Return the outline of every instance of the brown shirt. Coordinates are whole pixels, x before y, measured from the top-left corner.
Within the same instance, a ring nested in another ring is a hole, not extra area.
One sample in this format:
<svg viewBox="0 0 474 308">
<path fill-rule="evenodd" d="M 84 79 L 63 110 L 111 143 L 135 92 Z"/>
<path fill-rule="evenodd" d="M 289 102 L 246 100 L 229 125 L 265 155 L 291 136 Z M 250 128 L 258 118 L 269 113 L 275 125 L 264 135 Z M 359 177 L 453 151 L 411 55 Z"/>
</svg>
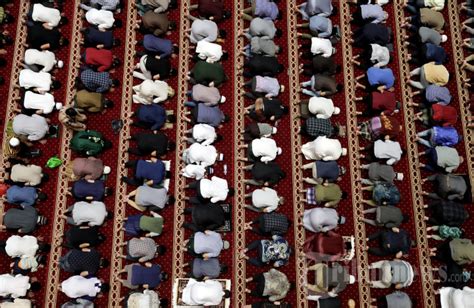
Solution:
<svg viewBox="0 0 474 308">
<path fill-rule="evenodd" d="M 90 180 L 97 180 L 102 176 L 104 167 L 103 162 L 99 159 L 94 158 L 90 157 L 88 158 L 78 158 L 74 159 L 73 164 L 73 171 L 74 175 L 78 177 L 83 178 Z"/>
<path fill-rule="evenodd" d="M 154 13 L 156 12 L 150 10 L 145 13 L 142 17 L 142 24 L 145 29 L 151 32 L 156 36 L 160 36 L 164 34 L 168 31 L 170 22 L 169 22 L 167 14 L 163 13 Z"/>
<path fill-rule="evenodd" d="M 90 92 L 86 90 L 81 90 L 76 93 L 75 98 L 75 103 L 74 107 L 90 112 L 102 112 L 104 107 L 103 104 L 103 94 L 100 93 Z"/>
<path fill-rule="evenodd" d="M 318 75 L 315 75 L 315 81 L 314 90 L 318 91 L 322 91 L 325 92 L 326 96 L 335 94 L 337 91 L 337 84 L 335 79 L 329 76 L 324 75 L 320 74 L 316 74 Z"/>
<path fill-rule="evenodd" d="M 423 8 L 421 9 L 420 10 L 420 19 L 422 24 L 437 31 L 439 31 L 443 29 L 445 21 L 442 13 L 433 10 L 429 8 Z"/>
</svg>

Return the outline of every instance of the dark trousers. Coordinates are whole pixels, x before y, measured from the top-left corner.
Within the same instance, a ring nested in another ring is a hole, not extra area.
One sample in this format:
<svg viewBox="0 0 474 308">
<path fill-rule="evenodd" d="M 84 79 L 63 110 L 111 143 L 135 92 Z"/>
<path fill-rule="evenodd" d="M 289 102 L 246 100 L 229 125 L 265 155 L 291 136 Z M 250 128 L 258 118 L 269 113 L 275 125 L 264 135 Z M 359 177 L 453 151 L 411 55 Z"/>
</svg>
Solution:
<svg viewBox="0 0 474 308">
<path fill-rule="evenodd" d="M 380 247 L 370 247 L 368 251 L 369 253 L 377 256 L 387 256 L 392 254 Z M 369 241 L 377 240 L 379 241 L 379 245 L 381 246 L 380 239 L 384 231 L 380 231 L 373 233 L 368 236 Z"/>
<path fill-rule="evenodd" d="M 257 240 L 252 242 L 246 247 L 248 251 L 255 250 L 256 248 L 257 252 L 257 257 L 255 258 L 251 258 L 247 261 L 253 265 L 259 267 L 265 266 L 266 265 L 265 263 L 261 261 L 261 258 L 263 253 L 261 244 L 260 240 Z"/>
<path fill-rule="evenodd" d="M 264 273 L 262 273 L 255 275 L 253 278 L 253 280 L 256 284 L 255 288 L 251 291 L 251 294 L 252 296 L 263 297 L 263 294 L 265 286 L 265 278 L 263 274 Z"/>
</svg>

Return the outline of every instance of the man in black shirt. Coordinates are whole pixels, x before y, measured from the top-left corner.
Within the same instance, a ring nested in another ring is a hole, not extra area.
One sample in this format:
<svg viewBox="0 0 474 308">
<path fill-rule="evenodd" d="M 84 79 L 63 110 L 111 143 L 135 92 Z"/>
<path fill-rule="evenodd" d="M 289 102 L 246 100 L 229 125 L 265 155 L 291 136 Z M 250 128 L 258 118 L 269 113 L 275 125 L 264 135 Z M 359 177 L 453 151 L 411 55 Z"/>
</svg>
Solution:
<svg viewBox="0 0 474 308">
<path fill-rule="evenodd" d="M 391 29 L 384 25 L 380 24 L 368 23 L 363 26 L 356 31 L 353 42 L 354 46 L 362 48 L 371 44 L 378 44 L 382 46 L 386 46 L 387 44 L 391 43 L 392 39 L 392 33 Z"/>
<path fill-rule="evenodd" d="M 282 179 L 286 176 L 285 174 L 278 164 L 271 162 L 266 163 L 260 162 L 256 162 L 255 164 L 246 166 L 243 170 L 250 171 L 252 175 L 252 179 L 245 179 L 243 183 L 247 184 L 259 186 L 263 185 L 266 186 L 275 185 Z"/>
<path fill-rule="evenodd" d="M 67 39 L 61 35 L 61 32 L 56 28 L 50 29 L 46 29 L 40 24 L 35 24 L 28 27 L 28 33 L 27 40 L 28 48 L 33 48 L 41 50 L 57 50 L 59 47 L 67 45 L 69 43 Z"/>
<path fill-rule="evenodd" d="M 73 249 L 68 251 L 65 255 L 60 258 L 59 263 L 60 268 L 65 271 L 77 275 L 87 276 L 88 275 L 95 275 L 99 269 L 107 267 L 109 263 L 105 258 L 101 257 L 100 253 L 97 250 L 89 248 L 84 248 L 80 249 Z"/>
<path fill-rule="evenodd" d="M 311 63 L 307 63 L 303 64 L 302 69 L 302 73 L 307 76 L 312 76 L 316 74 L 320 74 L 330 76 L 332 76 L 341 71 L 341 66 L 335 63 L 333 57 L 324 57 L 320 55 L 315 55 L 312 59 Z"/>
<path fill-rule="evenodd" d="M 195 232 L 209 230 L 215 230 L 225 225 L 226 220 L 230 220 L 229 214 L 225 212 L 222 206 L 219 204 L 206 203 L 208 204 L 195 204 L 193 207 L 185 209 L 184 214 L 192 214 L 192 223 L 184 223 L 183 227 L 187 228 Z"/>
<path fill-rule="evenodd" d="M 159 157 L 165 155 L 169 151 L 174 151 L 176 144 L 172 141 L 170 141 L 168 137 L 163 133 L 159 133 L 155 131 L 156 132 L 151 133 L 145 132 L 138 133 L 131 136 L 130 140 L 133 140 L 137 142 L 137 148 L 129 148 L 128 151 L 129 153 L 140 156 L 145 156 L 150 155 L 155 157 Z"/>
<path fill-rule="evenodd" d="M 248 69 L 244 73 L 244 77 L 253 77 L 257 75 L 264 76 L 269 76 L 273 77 L 280 73 L 284 70 L 284 66 L 278 62 L 277 57 L 271 57 L 259 55 L 255 55 L 248 60 L 244 64 L 244 68 Z"/>
</svg>

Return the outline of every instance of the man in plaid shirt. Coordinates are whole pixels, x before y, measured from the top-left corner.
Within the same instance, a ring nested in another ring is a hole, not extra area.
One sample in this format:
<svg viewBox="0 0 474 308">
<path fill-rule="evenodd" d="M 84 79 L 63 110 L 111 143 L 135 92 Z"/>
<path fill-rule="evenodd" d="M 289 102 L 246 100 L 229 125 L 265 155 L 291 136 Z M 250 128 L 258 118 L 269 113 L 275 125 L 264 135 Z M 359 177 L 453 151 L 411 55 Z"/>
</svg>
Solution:
<svg viewBox="0 0 474 308">
<path fill-rule="evenodd" d="M 120 83 L 119 80 L 110 78 L 110 72 L 97 72 L 91 69 L 86 69 L 81 72 L 80 77 L 80 81 L 84 87 L 89 91 L 99 93 L 103 93 L 109 91 L 113 91 L 113 88 L 119 86 Z"/>
<path fill-rule="evenodd" d="M 309 137 L 316 138 L 320 136 L 333 137 L 345 137 L 345 129 L 342 125 L 337 124 L 333 126 L 330 119 L 325 119 L 314 117 L 310 117 L 302 124 L 300 129 L 301 133 Z"/>
<path fill-rule="evenodd" d="M 469 218 L 469 214 L 464 205 L 456 202 L 443 200 L 441 199 L 432 201 L 429 205 L 425 205 L 425 208 L 428 208 L 432 210 L 432 214 L 429 218 L 425 217 L 429 224 L 436 225 L 460 226 Z"/>
<path fill-rule="evenodd" d="M 255 219 L 245 224 L 245 230 L 251 230 L 256 233 L 260 235 L 283 235 L 287 232 L 290 222 L 284 214 L 272 212 L 273 213 L 265 213 L 259 216 Z M 252 228 L 252 224 L 258 224 L 258 226 L 253 226 Z"/>
</svg>

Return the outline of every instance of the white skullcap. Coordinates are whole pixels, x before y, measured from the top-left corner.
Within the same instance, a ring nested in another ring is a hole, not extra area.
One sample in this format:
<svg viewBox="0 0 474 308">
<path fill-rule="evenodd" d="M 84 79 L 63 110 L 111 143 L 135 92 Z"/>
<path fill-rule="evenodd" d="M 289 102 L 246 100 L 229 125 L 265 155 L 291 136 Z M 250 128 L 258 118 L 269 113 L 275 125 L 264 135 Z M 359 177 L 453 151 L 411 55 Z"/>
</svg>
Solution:
<svg viewBox="0 0 474 308">
<path fill-rule="evenodd" d="M 62 109 L 63 105 L 62 103 L 58 102 L 55 104 L 56 109 L 58 110 Z"/>
<path fill-rule="evenodd" d="M 342 153 L 341 151 L 342 156 L 346 156 L 347 154 L 347 148 L 342 148 Z"/>
<path fill-rule="evenodd" d="M 333 114 L 334 113 L 336 115 L 340 114 L 341 111 L 339 107 L 335 107 L 334 110 Z"/>
<path fill-rule="evenodd" d="M 351 275 L 349 275 L 349 284 L 354 284 L 356 280 L 355 277 L 356 276 Z"/>
<path fill-rule="evenodd" d="M 396 175 L 396 179 L 400 181 L 402 181 L 404 177 L 404 174 L 402 173 L 397 173 Z"/>
<path fill-rule="evenodd" d="M 64 62 L 61 60 L 60 59 L 57 63 L 57 67 L 60 68 L 62 68 L 64 66 Z"/>
<path fill-rule="evenodd" d="M 225 96 L 221 96 L 220 103 L 224 103 L 226 101 L 226 97 Z"/>
<path fill-rule="evenodd" d="M 277 132 L 277 127 L 273 127 L 272 130 L 272 134 L 276 134 Z"/>
<path fill-rule="evenodd" d="M 16 147 L 20 145 L 20 140 L 18 138 L 14 137 L 9 140 L 9 145 L 13 147 Z"/>
<path fill-rule="evenodd" d="M 282 148 L 281 147 L 277 147 L 277 154 L 280 155 L 282 154 Z"/>
<path fill-rule="evenodd" d="M 444 35 L 444 33 L 441 37 L 441 41 L 444 42 L 446 42 L 448 39 L 447 35 Z"/>
<path fill-rule="evenodd" d="M 111 172 L 111 168 L 108 166 L 104 166 L 103 173 L 105 174 L 109 174 Z"/>
</svg>

